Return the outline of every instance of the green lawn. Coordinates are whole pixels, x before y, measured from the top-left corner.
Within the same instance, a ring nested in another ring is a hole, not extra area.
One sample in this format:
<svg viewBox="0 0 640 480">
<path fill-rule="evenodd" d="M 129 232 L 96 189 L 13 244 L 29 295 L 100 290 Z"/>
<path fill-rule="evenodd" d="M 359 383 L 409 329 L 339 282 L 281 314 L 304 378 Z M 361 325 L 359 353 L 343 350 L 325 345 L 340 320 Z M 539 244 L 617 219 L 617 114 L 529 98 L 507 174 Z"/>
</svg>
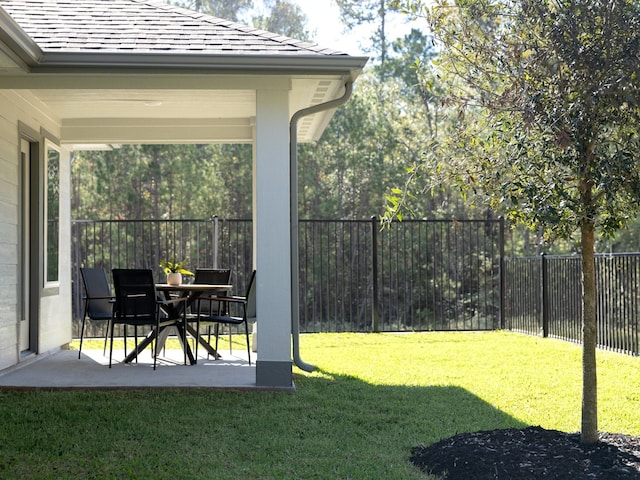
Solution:
<svg viewBox="0 0 640 480">
<path fill-rule="evenodd" d="M 302 359 L 320 368 L 311 375 L 294 369 L 297 393 L 204 391 L 104 391 L 0 392 L 0 478 L 129 478 L 152 479 L 423 479 L 427 478 L 407 462 L 411 447 L 462 432 L 531 425 L 577 432 L 580 424 L 581 347 L 564 342 L 503 332 L 481 333 L 365 334 L 318 334 L 301 336 Z M 640 436 L 640 358 L 599 351 L 600 429 Z"/>
</svg>

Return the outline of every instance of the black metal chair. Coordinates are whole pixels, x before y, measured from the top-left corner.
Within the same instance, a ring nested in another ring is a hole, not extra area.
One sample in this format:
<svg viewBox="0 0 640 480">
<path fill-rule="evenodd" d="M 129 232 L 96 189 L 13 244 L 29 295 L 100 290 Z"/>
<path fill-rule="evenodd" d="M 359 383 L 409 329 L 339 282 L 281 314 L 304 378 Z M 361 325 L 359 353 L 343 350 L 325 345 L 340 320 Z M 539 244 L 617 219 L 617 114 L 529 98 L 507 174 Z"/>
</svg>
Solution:
<svg viewBox="0 0 640 480">
<path fill-rule="evenodd" d="M 139 326 L 150 326 L 153 345 L 152 353 L 153 357 L 153 368 L 156 370 L 158 349 L 158 336 L 161 329 L 182 323 L 182 341 L 186 343 L 186 314 L 184 305 L 180 308 L 165 308 L 174 307 L 181 302 L 185 302 L 185 298 L 163 299 L 157 296 L 152 270 L 148 269 L 112 269 L 115 292 L 115 300 L 110 332 L 111 340 L 110 344 L 109 365 L 111 369 L 112 361 L 114 328 L 116 324 Z M 136 358 L 141 349 L 137 341 L 136 334 Z M 186 362 L 186 347 L 185 350 L 185 364 Z"/>
<path fill-rule="evenodd" d="M 84 302 L 85 306 L 82 321 L 78 359 L 81 355 L 87 316 L 91 321 L 97 321 L 106 322 L 105 335 L 103 354 L 106 353 L 106 348 L 110 323 L 112 319 L 114 297 L 112 293 L 107 274 L 104 268 L 92 268 L 84 267 L 80 269 L 85 291 Z"/>
<path fill-rule="evenodd" d="M 218 304 L 220 303 L 209 298 L 213 295 L 209 292 L 200 294 L 191 305 L 191 314 L 187 316 L 187 321 L 192 323 L 197 321 L 198 314 L 202 314 L 207 317 L 217 314 L 226 312 L 220 310 L 224 306 Z M 224 285 L 230 284 L 231 274 L 231 269 L 226 269 L 197 268 L 195 272 L 194 279 L 194 284 Z M 195 357 L 197 360 L 199 337 L 199 324 L 196 328 L 195 348 Z M 211 328 L 214 324 L 209 322 L 208 327 L 208 342 L 210 345 L 211 339 Z M 229 341 L 231 346 L 231 328 L 229 328 Z M 219 292 L 217 293 L 226 295 L 231 292 Z"/>
<path fill-rule="evenodd" d="M 256 272 L 255 269 L 252 273 L 246 292 L 246 296 L 226 296 L 212 295 L 205 299 L 198 299 L 197 314 L 196 319 L 197 325 L 195 330 L 199 331 L 200 325 L 204 323 L 212 323 L 215 327 L 215 339 L 216 337 L 215 350 L 218 351 L 219 325 L 244 325 L 249 364 L 251 364 L 251 351 L 248 322 L 251 319 L 255 321 L 256 315 L 256 304 L 255 281 Z M 209 314 L 206 313 L 207 309 L 202 307 L 202 302 L 217 302 L 218 311 L 215 315 L 209 307 Z M 237 313 L 233 316 L 230 312 Z"/>
</svg>

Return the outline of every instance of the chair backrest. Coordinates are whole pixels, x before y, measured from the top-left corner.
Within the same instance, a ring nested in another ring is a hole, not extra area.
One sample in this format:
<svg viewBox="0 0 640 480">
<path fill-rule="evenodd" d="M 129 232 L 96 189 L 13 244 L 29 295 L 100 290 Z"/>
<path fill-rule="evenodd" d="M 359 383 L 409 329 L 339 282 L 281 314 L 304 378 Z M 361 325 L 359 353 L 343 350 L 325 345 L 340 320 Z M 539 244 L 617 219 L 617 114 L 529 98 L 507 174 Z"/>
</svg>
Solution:
<svg viewBox="0 0 640 480">
<path fill-rule="evenodd" d="M 250 281 L 247 290 L 246 298 L 247 300 L 246 311 L 247 319 L 255 319 L 257 315 L 256 302 L 256 292 L 255 283 L 256 272 L 255 269 L 252 273 Z"/>
<path fill-rule="evenodd" d="M 86 303 L 87 315 L 94 320 L 107 319 L 111 318 L 113 305 L 109 297 L 112 297 L 111 288 L 104 268 L 94 268 L 84 267 L 80 269 L 86 295 Z"/>
<path fill-rule="evenodd" d="M 152 270 L 148 269 L 112 269 L 115 292 L 115 298 L 114 319 L 124 321 L 128 319 L 139 321 L 146 320 L 154 322 L 157 314 L 157 298 Z"/>
<path fill-rule="evenodd" d="M 199 268 L 195 270 L 194 283 L 199 284 L 223 285 L 230 284 L 231 274 L 231 269 L 221 269 Z M 207 301 L 210 296 L 210 293 L 204 293 L 199 296 L 200 300 L 194 305 L 192 305 L 191 312 L 199 311 L 199 313 L 208 315 L 218 313 L 218 302 L 211 301 Z M 226 294 L 230 294 L 232 292 L 226 292 Z"/>
<path fill-rule="evenodd" d="M 220 269 L 198 268 L 195 272 L 194 283 L 199 284 L 229 284 L 231 275 L 231 269 Z"/>
</svg>

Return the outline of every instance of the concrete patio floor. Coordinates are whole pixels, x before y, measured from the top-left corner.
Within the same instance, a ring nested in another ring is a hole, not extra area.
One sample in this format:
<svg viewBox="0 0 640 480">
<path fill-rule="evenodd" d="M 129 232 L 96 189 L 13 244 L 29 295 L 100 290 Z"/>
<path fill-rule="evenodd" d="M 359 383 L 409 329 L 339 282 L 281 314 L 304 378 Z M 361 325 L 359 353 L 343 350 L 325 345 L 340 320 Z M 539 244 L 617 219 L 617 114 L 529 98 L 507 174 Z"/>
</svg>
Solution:
<svg viewBox="0 0 640 480">
<path fill-rule="evenodd" d="M 182 350 L 166 350 L 158 359 L 157 368 L 154 372 L 152 359 L 148 349 L 140 355 L 138 363 L 125 364 L 120 363 L 124 356 L 123 352 L 114 352 L 114 362 L 112 368 L 108 367 L 108 354 L 104 356 L 102 350 L 83 350 L 82 355 L 78 360 L 78 350 L 61 350 L 51 354 L 40 356 L 32 361 L 27 361 L 19 366 L 0 373 L 0 389 L 107 389 L 170 388 L 256 389 L 255 361 L 258 354 L 252 353 L 252 364 L 248 364 L 246 351 L 220 351 L 222 358 L 216 360 L 208 359 L 200 353 L 196 365 L 183 365 Z"/>
</svg>

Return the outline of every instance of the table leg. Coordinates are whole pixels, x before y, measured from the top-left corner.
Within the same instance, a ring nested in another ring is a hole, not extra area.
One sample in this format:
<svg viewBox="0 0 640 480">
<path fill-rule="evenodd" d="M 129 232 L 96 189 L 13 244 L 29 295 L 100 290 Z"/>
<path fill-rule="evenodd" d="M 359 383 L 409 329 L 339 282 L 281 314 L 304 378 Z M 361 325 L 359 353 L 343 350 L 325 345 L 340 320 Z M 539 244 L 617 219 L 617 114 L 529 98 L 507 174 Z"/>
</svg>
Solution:
<svg viewBox="0 0 640 480">
<path fill-rule="evenodd" d="M 136 359 L 139 354 L 153 341 L 154 337 L 154 333 L 153 328 L 146 336 L 124 359 L 124 363 L 129 363 Z"/>
<path fill-rule="evenodd" d="M 182 324 L 177 324 L 173 326 L 175 326 L 178 331 L 178 338 L 183 349 L 186 354 L 189 365 L 193 365 L 197 363 L 197 359 L 195 358 L 191 349 L 188 341 L 186 341 L 186 335 Z M 187 329 L 188 332 L 188 326 Z"/>
<path fill-rule="evenodd" d="M 193 338 L 196 338 L 200 345 L 201 345 L 206 349 L 208 353 L 214 357 L 215 360 L 221 358 L 217 352 L 203 336 L 196 332 L 195 328 L 188 324 L 187 325 L 187 332 L 192 335 Z"/>
<path fill-rule="evenodd" d="M 148 346 L 149 346 L 154 339 L 155 335 L 154 329 L 151 329 L 149 333 L 145 337 L 124 359 L 124 363 L 129 363 L 136 359 L 139 354 Z M 156 347 L 156 352 L 160 350 L 164 347 L 166 340 L 169 335 L 171 327 L 178 327 L 178 325 L 171 324 L 173 325 L 161 326 Z M 193 355 L 189 348 L 187 356 L 193 365 Z M 182 345 L 182 332 L 178 331 L 180 342 Z"/>
</svg>

